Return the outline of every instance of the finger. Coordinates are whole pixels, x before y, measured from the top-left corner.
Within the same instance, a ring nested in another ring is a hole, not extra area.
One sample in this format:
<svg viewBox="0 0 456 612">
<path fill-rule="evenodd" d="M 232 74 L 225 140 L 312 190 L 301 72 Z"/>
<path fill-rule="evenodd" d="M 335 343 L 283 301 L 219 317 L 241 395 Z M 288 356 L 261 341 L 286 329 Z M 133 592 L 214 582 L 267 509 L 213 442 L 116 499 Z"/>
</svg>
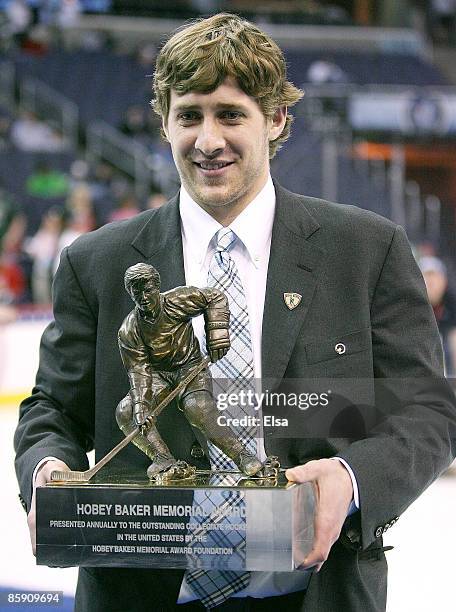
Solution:
<svg viewBox="0 0 456 612">
<path fill-rule="evenodd" d="M 296 569 L 302 571 L 310 571 L 319 572 L 321 568 L 323 565 L 323 563 L 312 564 L 308 564 L 307 559 L 301 563 Z"/>
<path fill-rule="evenodd" d="M 321 471 L 318 465 L 318 461 L 310 461 L 304 465 L 302 465 L 287 469 L 285 473 L 286 478 L 291 482 L 302 483 L 314 480 L 319 476 Z"/>
<path fill-rule="evenodd" d="M 27 520 L 32 548 L 33 555 L 36 556 L 36 511 L 35 513 L 36 505 L 36 490 L 34 487 L 33 491 L 30 510 L 27 516 Z"/>
<path fill-rule="evenodd" d="M 329 554 L 329 549 L 325 552 L 319 550 L 313 549 L 305 559 L 299 567 L 306 570 L 312 569 L 318 572 L 326 560 Z"/>
<path fill-rule="evenodd" d="M 316 482 L 317 500 L 316 514 L 314 521 L 314 535 L 313 548 L 302 564 L 305 567 L 321 566 L 327 559 L 332 546 L 339 536 L 343 521 L 333 500 L 328 495 L 330 491 L 323 491 Z"/>
<path fill-rule="evenodd" d="M 317 512 L 314 523 L 314 538 L 312 550 L 310 552 L 304 560 L 302 564 L 304 568 L 317 567 L 322 565 L 327 559 L 332 545 L 335 540 L 334 537 L 334 530 L 331 521 L 330 515 L 317 508 Z"/>
</svg>

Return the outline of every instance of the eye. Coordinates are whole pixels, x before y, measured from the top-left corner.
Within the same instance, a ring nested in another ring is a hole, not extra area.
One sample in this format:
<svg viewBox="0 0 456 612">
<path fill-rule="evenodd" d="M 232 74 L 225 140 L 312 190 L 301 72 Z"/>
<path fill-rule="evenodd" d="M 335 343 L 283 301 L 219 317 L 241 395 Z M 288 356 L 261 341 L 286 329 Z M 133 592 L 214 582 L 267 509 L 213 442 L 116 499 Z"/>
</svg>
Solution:
<svg viewBox="0 0 456 612">
<path fill-rule="evenodd" d="M 199 116 L 197 112 L 195 111 L 184 111 L 180 113 L 179 113 L 177 117 L 178 121 L 183 124 L 193 123 L 194 122 L 198 120 Z"/>
<path fill-rule="evenodd" d="M 222 116 L 223 120 L 224 119 L 231 122 L 235 122 L 241 119 L 243 115 L 240 111 L 230 110 L 223 111 Z"/>
</svg>

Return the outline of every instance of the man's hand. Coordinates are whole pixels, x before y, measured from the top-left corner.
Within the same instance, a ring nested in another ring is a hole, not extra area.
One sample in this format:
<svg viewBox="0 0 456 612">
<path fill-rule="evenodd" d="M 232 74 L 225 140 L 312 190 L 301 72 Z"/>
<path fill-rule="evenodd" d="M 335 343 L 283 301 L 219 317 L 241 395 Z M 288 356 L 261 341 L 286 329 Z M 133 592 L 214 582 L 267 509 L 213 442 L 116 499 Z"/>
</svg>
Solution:
<svg viewBox="0 0 456 612">
<path fill-rule="evenodd" d="M 36 488 L 42 486 L 51 481 L 51 474 L 53 470 L 65 471 L 69 471 L 70 469 L 65 463 L 59 460 L 49 460 L 42 464 L 37 472 L 35 480 L 33 484 L 33 490 L 31 502 L 31 507 L 27 517 L 27 521 L 29 529 L 31 542 L 32 546 L 33 554 L 36 555 Z"/>
<path fill-rule="evenodd" d="M 229 333 L 228 329 L 219 328 L 217 329 L 209 329 L 207 333 L 207 351 L 212 362 L 213 363 L 222 358 L 228 352 L 230 345 Z"/>
<path fill-rule="evenodd" d="M 304 465 L 289 469 L 284 473 L 288 480 L 298 483 L 314 482 L 316 501 L 316 513 L 314 523 L 314 537 L 313 548 L 300 567 L 300 569 L 308 569 L 315 566 L 317 573 L 328 557 L 331 547 L 338 538 L 347 515 L 353 496 L 353 486 L 349 473 L 340 461 L 331 459 L 312 460 Z"/>
</svg>

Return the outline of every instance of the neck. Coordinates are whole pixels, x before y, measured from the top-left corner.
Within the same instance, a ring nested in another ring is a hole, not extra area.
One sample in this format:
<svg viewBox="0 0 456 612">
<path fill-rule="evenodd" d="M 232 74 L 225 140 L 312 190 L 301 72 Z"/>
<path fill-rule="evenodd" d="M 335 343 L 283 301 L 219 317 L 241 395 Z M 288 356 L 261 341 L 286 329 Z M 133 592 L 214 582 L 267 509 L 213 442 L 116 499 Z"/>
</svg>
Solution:
<svg viewBox="0 0 456 612">
<path fill-rule="evenodd" d="M 251 202 L 247 202 L 230 205 L 215 207 L 199 204 L 201 207 L 219 223 L 224 227 L 228 227 Z"/>
<path fill-rule="evenodd" d="M 264 188 L 266 186 L 269 176 L 269 172 L 266 173 L 257 188 L 245 195 L 240 197 L 236 200 L 227 203 L 214 206 L 204 203 L 198 201 L 190 189 L 187 188 L 187 192 L 200 207 L 224 227 L 228 226 L 245 210 Z"/>
</svg>

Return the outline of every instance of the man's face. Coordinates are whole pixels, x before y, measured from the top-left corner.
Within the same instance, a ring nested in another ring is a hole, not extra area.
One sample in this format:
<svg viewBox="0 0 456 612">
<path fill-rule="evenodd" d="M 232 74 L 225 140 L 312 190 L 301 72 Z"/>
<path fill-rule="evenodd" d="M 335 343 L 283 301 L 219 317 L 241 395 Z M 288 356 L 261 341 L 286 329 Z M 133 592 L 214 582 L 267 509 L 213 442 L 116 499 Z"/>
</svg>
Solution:
<svg viewBox="0 0 456 612">
<path fill-rule="evenodd" d="M 159 291 L 150 279 L 145 282 L 145 283 L 131 287 L 130 294 L 135 303 L 138 308 L 146 317 L 155 318 L 158 316 L 160 309 L 160 295 Z"/>
<path fill-rule="evenodd" d="M 182 182 L 191 197 L 204 209 L 218 219 L 228 216 L 235 218 L 259 192 L 266 183 L 269 169 L 269 141 L 277 138 L 283 130 L 286 117 L 286 107 L 279 108 L 272 119 L 265 118 L 257 102 L 241 90 L 234 78 L 229 77 L 212 93 L 190 92 L 180 96 L 172 89 L 168 119 L 164 122 L 163 127 L 171 146 L 174 159 Z"/>
</svg>

